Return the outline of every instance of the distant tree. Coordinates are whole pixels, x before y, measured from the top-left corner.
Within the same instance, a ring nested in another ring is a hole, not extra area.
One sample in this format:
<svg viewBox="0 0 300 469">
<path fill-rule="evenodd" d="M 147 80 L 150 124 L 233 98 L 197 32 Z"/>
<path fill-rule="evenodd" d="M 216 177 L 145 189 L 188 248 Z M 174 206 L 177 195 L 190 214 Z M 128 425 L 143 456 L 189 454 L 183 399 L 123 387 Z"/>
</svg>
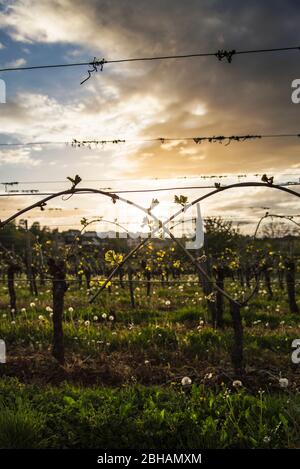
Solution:
<svg viewBox="0 0 300 469">
<path fill-rule="evenodd" d="M 262 229 L 262 233 L 263 237 L 268 238 L 276 239 L 277 238 L 283 238 L 286 236 L 294 236 L 299 235 L 299 228 L 292 226 L 288 222 L 284 222 L 272 221 L 272 222 L 265 224 Z"/>
<path fill-rule="evenodd" d="M 206 239 L 205 244 L 207 253 L 213 252 L 214 254 L 223 252 L 227 248 L 233 248 L 241 237 L 238 229 L 234 228 L 232 221 L 225 220 L 220 217 L 210 217 L 205 219 L 204 228 L 205 226 L 205 237 Z"/>
</svg>

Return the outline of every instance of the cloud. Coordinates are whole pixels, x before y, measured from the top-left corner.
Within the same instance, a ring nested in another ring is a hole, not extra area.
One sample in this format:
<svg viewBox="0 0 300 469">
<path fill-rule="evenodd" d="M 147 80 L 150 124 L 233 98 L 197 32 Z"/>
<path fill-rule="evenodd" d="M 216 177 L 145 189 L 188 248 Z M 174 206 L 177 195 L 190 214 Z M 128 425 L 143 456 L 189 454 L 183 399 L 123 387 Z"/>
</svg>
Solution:
<svg viewBox="0 0 300 469">
<path fill-rule="evenodd" d="M 41 162 L 41 160 L 37 158 L 33 158 L 30 156 L 31 150 L 28 148 L 17 148 L 19 149 L 10 150 L 4 149 L 6 150 L 0 150 L 0 166 L 5 164 L 10 166 L 19 165 L 34 166 L 38 166 Z"/>
<path fill-rule="evenodd" d="M 76 139 L 109 139 L 124 135 L 128 136 L 137 135 L 145 129 L 153 120 L 157 113 L 163 112 L 162 106 L 155 96 L 139 93 L 129 96 L 125 99 L 110 103 L 108 97 L 107 104 L 102 105 L 100 101 L 106 98 L 96 99 L 89 96 L 85 99 L 81 100 L 76 97 L 68 104 L 62 103 L 44 94 L 37 93 L 21 92 L 14 99 L 7 103 L 0 117 L 1 129 L 3 133 L 14 135 L 15 134 L 24 139 L 36 139 L 40 140 L 55 139 L 60 141 Z"/>
<path fill-rule="evenodd" d="M 20 58 L 6 63 L 5 66 L 6 67 L 8 68 L 21 67 L 26 65 L 26 60 L 24 58 Z"/>
<path fill-rule="evenodd" d="M 77 44 L 92 51 L 90 56 L 103 53 L 107 59 L 126 56 L 207 51 L 213 51 L 222 46 L 239 48 L 264 47 L 296 42 L 300 13 L 292 0 L 285 2 L 284 11 L 280 2 L 251 2 L 251 7 L 234 0 L 224 3 L 217 1 L 190 1 L 186 3 L 176 0 L 162 2 L 141 0 L 137 5 L 135 1 L 117 1 L 91 0 L 83 4 L 77 0 L 44 0 L 37 2 L 30 0 L 18 0 L 9 4 L 1 20 L 3 26 L 14 39 L 23 41 Z M 296 72 L 294 68 L 294 56 L 292 52 L 283 56 L 279 55 L 236 57 L 231 65 L 219 62 L 214 58 L 150 63 L 107 65 L 101 75 L 96 75 L 86 84 L 93 95 L 90 101 L 90 109 L 98 111 L 103 106 L 117 106 L 117 101 L 128 99 L 128 95 L 139 92 L 141 97 L 145 94 L 162 103 L 164 107 L 149 124 L 147 132 L 160 136 L 162 132 L 185 135 L 195 133 L 257 132 L 296 127 L 300 108 L 290 103 L 290 79 Z M 267 13 L 270 20 L 266 25 L 264 20 Z M 104 84 L 104 76 L 109 78 Z"/>
<path fill-rule="evenodd" d="M 0 25 L 7 29 L 12 39 L 18 41 L 31 43 L 35 42 L 50 43 L 61 42 L 78 44 L 99 49 L 99 38 L 101 42 L 101 49 L 109 48 L 112 52 L 123 49 L 125 44 L 133 44 L 135 39 L 135 32 L 128 28 L 127 21 L 128 15 L 134 15 L 136 20 L 136 13 L 141 7 L 129 2 L 90 1 L 84 4 L 78 0 L 42 0 L 38 3 L 34 0 L 19 0 L 8 3 L 5 13 L 1 18 Z M 145 20 L 136 25 L 143 34 Z M 154 24 L 149 17 L 146 22 Z M 38 16 L 39 21 L 35 21 Z"/>
</svg>

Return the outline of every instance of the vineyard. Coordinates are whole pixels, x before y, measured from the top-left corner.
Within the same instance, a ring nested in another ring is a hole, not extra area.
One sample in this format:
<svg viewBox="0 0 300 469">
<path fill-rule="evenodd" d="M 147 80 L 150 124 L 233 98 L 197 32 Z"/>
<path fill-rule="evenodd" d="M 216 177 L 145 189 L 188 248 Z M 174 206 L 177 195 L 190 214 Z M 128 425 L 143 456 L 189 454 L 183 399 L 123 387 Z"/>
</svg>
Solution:
<svg viewBox="0 0 300 469">
<path fill-rule="evenodd" d="M 300 2 L 192 0 L 114 0 L 11 0 L 0 2 L 0 455 L 9 455 L 11 465 L 37 467 L 60 464 L 133 466 L 143 464 L 201 464 L 207 467 L 263 463 L 290 466 L 297 462 L 300 445 L 300 189 L 299 134 L 300 81 L 298 77 Z"/>
<path fill-rule="evenodd" d="M 31 228 L 18 217 L 37 207 L 45 209 L 46 203 L 44 199 L 3 221 L 0 235 L 1 259 L 1 309 L 0 334 L 7 347 L 7 362 L 0 367 L 2 405 L 0 433 L 0 447 L 107 448 L 183 448 L 263 448 L 296 447 L 299 443 L 299 381 L 298 354 L 300 321 L 297 300 L 300 251 L 298 222 L 293 218 L 267 213 L 258 221 L 253 235 L 243 235 L 230 222 L 216 216 L 204 219 L 204 246 L 196 251 L 186 251 L 183 241 L 168 231 L 169 237 L 162 237 L 164 223 L 157 224 L 157 235 L 136 239 L 133 246 L 121 238 L 91 242 L 87 236 L 95 219 L 81 219 L 81 230 L 71 237 L 33 224 Z M 266 182 L 257 183 L 272 189 L 284 190 L 299 197 L 296 191 L 274 185 L 268 177 Z M 174 196 L 181 214 L 188 204 L 188 197 Z M 80 180 L 78 175 L 64 195 L 75 196 Z M 110 195 L 114 203 L 120 203 L 118 195 Z M 148 215 L 159 200 L 153 199 Z M 222 191 L 217 185 L 213 193 Z"/>
</svg>

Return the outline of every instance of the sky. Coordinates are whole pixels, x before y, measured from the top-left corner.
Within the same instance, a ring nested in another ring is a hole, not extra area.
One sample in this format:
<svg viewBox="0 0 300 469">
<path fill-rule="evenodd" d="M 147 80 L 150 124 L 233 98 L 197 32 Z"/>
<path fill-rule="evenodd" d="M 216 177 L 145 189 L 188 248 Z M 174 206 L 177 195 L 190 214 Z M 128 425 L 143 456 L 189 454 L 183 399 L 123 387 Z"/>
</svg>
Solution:
<svg viewBox="0 0 300 469">
<path fill-rule="evenodd" d="M 0 143 L 54 141 L 127 139 L 135 142 L 104 145 L 90 148 L 74 148 L 70 145 L 0 147 L 0 182 L 19 181 L 18 190 L 34 189 L 53 192 L 69 187 L 69 182 L 45 182 L 50 181 L 65 181 L 68 176 L 81 175 L 84 187 L 109 188 L 113 190 L 208 185 L 213 181 L 199 176 L 230 174 L 222 183 L 237 181 L 237 175 L 249 173 L 247 180 L 258 180 L 253 174 L 264 173 L 275 176 L 275 182 L 300 181 L 299 138 L 255 140 L 227 145 L 217 143 L 171 142 L 163 144 L 153 142 L 141 143 L 141 139 L 249 134 L 299 133 L 300 104 L 293 104 L 291 98 L 291 82 L 300 76 L 300 51 L 291 51 L 284 54 L 256 54 L 233 57 L 232 64 L 209 57 L 162 61 L 107 64 L 83 84 L 79 84 L 87 75 L 88 67 L 2 72 L 0 78 L 6 81 L 6 104 L 0 104 Z M 295 46 L 300 44 L 299 30 L 300 10 L 297 0 L 253 0 L 249 1 L 227 0 L 138 0 L 15 0 L 0 2 L 0 66 L 7 67 L 92 61 L 94 57 L 109 60 L 123 58 L 205 52 Z M 204 216 L 221 215 L 242 224 L 258 219 L 268 206 L 276 214 L 300 214 L 298 199 L 270 189 L 242 189 L 220 194 L 200 205 Z M 56 199 L 42 212 L 37 210 L 27 215 L 29 220 L 60 227 L 78 225 L 81 217 L 103 216 L 107 219 L 139 224 L 144 215 L 138 211 L 117 204 L 113 206 L 104 196 L 75 196 L 67 201 Z M 171 192 L 128 194 L 129 198 L 148 208 L 154 196 L 160 200 L 155 213 L 164 219 L 175 211 L 174 194 L 187 195 L 190 201 L 209 189 L 179 190 Z M 15 210 L 30 204 L 36 197 L 0 197 L 0 219 L 5 218 Z M 4 193 L 6 186 L 0 185 L 0 193 Z M 248 229 L 252 230 L 252 223 L 247 223 Z"/>
</svg>

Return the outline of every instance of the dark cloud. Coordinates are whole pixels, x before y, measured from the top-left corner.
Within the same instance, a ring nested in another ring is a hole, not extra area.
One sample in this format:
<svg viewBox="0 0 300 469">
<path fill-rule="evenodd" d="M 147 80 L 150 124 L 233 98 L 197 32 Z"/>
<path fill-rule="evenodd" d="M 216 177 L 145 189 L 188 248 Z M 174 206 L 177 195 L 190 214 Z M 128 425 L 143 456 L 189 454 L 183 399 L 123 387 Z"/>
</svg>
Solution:
<svg viewBox="0 0 300 469">
<path fill-rule="evenodd" d="M 82 122 L 90 123 L 92 118 L 97 125 L 90 126 L 91 130 L 99 129 L 97 137 L 106 138 L 113 128 L 111 123 L 115 121 L 115 137 L 132 137 L 136 128 L 139 137 L 164 137 L 274 133 L 298 133 L 300 106 L 291 103 L 291 81 L 299 76 L 299 52 L 291 51 L 284 54 L 276 53 L 233 56 L 233 63 L 220 62 L 214 57 L 191 59 L 176 61 L 106 65 L 102 73 L 95 74 L 85 87 L 78 90 L 78 84 L 68 83 L 68 87 L 74 87 L 77 102 L 81 103 L 75 128 Z M 15 40 L 45 43 L 57 43 L 79 47 L 90 57 L 114 58 L 213 51 L 220 49 L 251 49 L 299 45 L 299 31 L 300 9 L 297 0 L 280 1 L 276 0 L 254 1 L 180 0 L 123 0 L 116 1 L 90 0 L 84 3 L 78 0 L 43 0 L 39 2 L 22 0 L 11 3 L 1 24 Z M 228 146 L 217 144 L 180 144 L 168 147 L 152 144 L 129 148 L 126 154 L 126 164 L 119 165 L 122 176 L 141 177 L 189 175 L 215 173 L 274 172 L 297 167 L 299 163 L 299 140 L 285 138 L 232 144 Z M 251 206 L 271 204 L 277 210 L 294 209 L 294 201 L 281 194 L 272 194 L 253 191 Z M 19 133 L 23 121 L 26 136 L 26 125 L 35 118 L 31 110 L 26 110 L 23 105 L 16 103 L 7 107 L 7 119 L 16 119 Z M 249 202 L 240 195 L 235 201 L 230 198 L 228 208 L 224 199 L 216 207 L 235 211 Z M 70 128 L 70 121 L 63 122 L 64 116 L 68 119 L 76 114 L 72 109 L 57 120 L 57 132 Z M 77 157 L 75 170 L 79 171 L 84 161 Z M 112 116 L 108 123 L 105 114 Z M 202 106 L 203 113 L 195 111 Z M 53 130 L 56 118 L 51 120 Z M 53 113 L 58 111 L 53 103 Z"/>
</svg>

